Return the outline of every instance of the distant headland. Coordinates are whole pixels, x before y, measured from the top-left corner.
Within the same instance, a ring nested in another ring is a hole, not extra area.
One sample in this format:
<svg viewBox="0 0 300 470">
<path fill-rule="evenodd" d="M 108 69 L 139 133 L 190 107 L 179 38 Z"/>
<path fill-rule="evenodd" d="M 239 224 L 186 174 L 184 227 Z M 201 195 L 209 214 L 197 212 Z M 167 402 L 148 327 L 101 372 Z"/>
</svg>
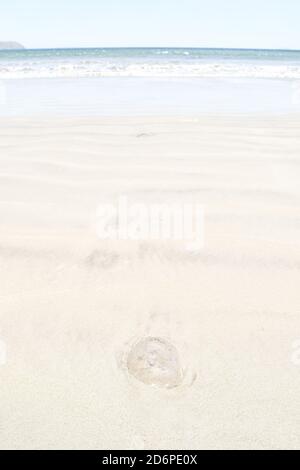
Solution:
<svg viewBox="0 0 300 470">
<path fill-rule="evenodd" d="M 25 47 L 24 46 L 17 42 L 11 41 L 0 41 L 0 50 L 7 49 L 25 49 Z"/>
</svg>

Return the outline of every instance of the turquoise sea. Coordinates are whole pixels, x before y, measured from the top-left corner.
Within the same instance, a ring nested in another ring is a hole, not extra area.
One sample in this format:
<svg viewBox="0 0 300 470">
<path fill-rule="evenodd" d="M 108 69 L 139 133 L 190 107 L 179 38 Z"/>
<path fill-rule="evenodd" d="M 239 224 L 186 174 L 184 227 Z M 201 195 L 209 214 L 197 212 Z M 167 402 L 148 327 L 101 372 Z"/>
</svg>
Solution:
<svg viewBox="0 0 300 470">
<path fill-rule="evenodd" d="M 137 77 L 207 77 L 282 78 L 300 78 L 300 51 L 267 50 L 217 49 L 178 48 L 101 48 L 79 49 L 52 49 L 12 50 L 0 51 L 0 79 L 9 78 L 96 77 L 116 77 L 120 76 Z"/>
</svg>

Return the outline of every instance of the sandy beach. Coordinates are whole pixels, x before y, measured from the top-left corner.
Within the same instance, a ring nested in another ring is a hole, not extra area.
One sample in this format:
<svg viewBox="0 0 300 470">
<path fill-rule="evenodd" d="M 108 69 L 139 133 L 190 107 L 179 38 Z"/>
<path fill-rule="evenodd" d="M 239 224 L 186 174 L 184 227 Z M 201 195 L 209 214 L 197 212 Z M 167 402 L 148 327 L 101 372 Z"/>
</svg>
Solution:
<svg viewBox="0 0 300 470">
<path fill-rule="evenodd" d="M 2 348 L 0 371 L 0 448 L 8 449 L 295 449 L 300 447 L 300 412 L 298 401 L 300 382 L 300 342 L 300 303 L 299 282 L 300 260 L 300 115 L 267 116 L 255 114 L 241 117 L 236 115 L 186 117 L 0 118 L 0 337 Z M 95 215 L 99 204 L 115 200 L 124 193 L 137 201 L 197 201 L 205 207 L 205 244 L 200 252 L 188 253 L 181 247 L 149 242 L 119 242 L 98 239 L 95 227 Z M 177 350 L 182 376 L 174 388 L 156 387 L 143 383 L 129 373 L 127 359 L 130 349 L 135 342 L 148 337 L 164 338 Z"/>
</svg>

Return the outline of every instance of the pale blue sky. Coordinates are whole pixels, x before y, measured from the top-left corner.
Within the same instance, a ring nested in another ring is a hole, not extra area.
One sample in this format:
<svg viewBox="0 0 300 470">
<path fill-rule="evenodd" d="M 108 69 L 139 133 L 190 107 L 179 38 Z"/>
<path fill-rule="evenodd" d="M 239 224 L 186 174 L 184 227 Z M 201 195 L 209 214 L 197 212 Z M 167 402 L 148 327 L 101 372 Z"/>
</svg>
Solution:
<svg viewBox="0 0 300 470">
<path fill-rule="evenodd" d="M 16 40 L 28 47 L 67 47 L 78 46 L 82 47 L 149 46 L 170 46 L 270 48 L 281 48 L 300 49 L 300 0 L 0 0 L 0 40 Z"/>
</svg>

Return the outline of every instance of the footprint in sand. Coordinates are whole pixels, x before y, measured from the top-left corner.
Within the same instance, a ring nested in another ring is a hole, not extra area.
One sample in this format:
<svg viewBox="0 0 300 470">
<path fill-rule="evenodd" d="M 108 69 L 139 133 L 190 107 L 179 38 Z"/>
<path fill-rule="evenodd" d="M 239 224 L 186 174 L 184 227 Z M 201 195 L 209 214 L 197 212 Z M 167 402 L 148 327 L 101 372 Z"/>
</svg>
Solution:
<svg viewBox="0 0 300 470">
<path fill-rule="evenodd" d="M 118 253 L 110 251 L 98 250 L 94 250 L 86 259 L 86 265 L 89 267 L 99 268 L 106 269 L 112 268 L 120 262 L 121 257 Z"/>
</svg>

